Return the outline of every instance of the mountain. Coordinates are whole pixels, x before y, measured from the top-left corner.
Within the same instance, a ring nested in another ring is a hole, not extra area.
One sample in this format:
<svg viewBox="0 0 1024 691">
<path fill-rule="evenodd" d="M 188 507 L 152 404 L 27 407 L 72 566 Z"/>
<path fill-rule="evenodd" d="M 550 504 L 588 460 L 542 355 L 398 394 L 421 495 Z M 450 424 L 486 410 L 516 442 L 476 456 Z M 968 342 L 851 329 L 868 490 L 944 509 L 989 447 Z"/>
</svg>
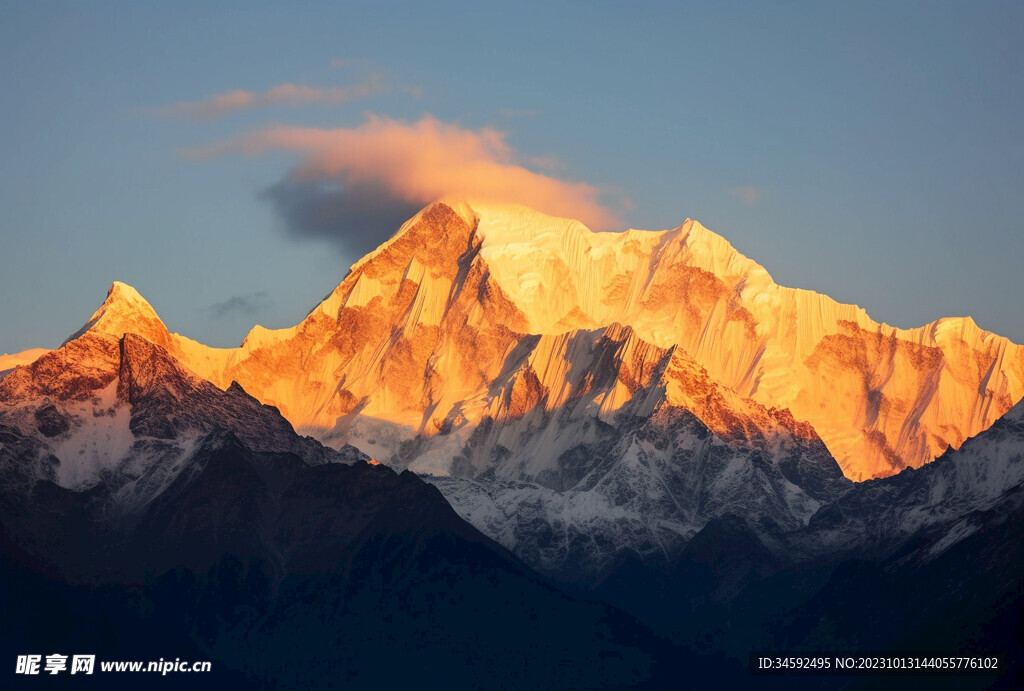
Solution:
<svg viewBox="0 0 1024 691">
<path fill-rule="evenodd" d="M 480 686 L 495 678 L 557 686 L 673 686 L 682 672 L 724 670 L 723 687 L 744 683 L 742 665 L 749 650 L 1004 650 L 1010 671 L 999 682 L 1011 689 L 1021 670 L 1024 561 L 1016 531 L 1024 504 L 1024 349 L 959 318 L 905 331 L 872 322 L 863 311 L 816 294 L 776 286 L 763 269 L 694 221 L 662 232 L 592 233 L 579 224 L 516 207 L 449 201 L 429 205 L 369 255 L 296 327 L 271 331 L 255 326 L 238 349 L 212 349 L 171 332 L 135 289 L 117 282 L 88 322 L 57 350 L 35 356 L 0 377 L 0 563 L 12 593 L 29 592 L 31 604 L 72 603 L 52 616 L 87 623 L 108 616 L 103 651 L 129 652 L 132 635 L 155 623 L 173 648 L 217 658 L 248 683 L 320 684 L 333 673 L 322 661 L 341 659 L 344 682 L 356 685 L 417 681 Z M 57 646 L 20 605 L 13 607 L 7 634 Z"/>
<path fill-rule="evenodd" d="M 855 647 L 864 643 L 869 630 L 886 631 L 879 643 L 898 648 L 1000 651 L 1008 662 L 1000 678 L 1004 688 L 1019 688 L 1024 681 L 1024 543 L 1020 538 L 1020 527 L 1024 521 L 1024 403 L 1020 403 L 989 429 L 925 467 L 890 478 L 864 483 L 815 515 L 807 526 L 792 536 L 791 548 L 816 560 L 838 564 L 820 590 L 799 607 L 788 613 L 782 628 L 790 642 L 812 648 L 826 640 L 832 645 Z"/>
<path fill-rule="evenodd" d="M 977 532 L 993 514 L 1001 521 L 1006 517 L 996 507 L 1019 495 L 1024 495 L 1024 405 L 1023 401 L 982 433 L 966 442 L 957 450 L 951 450 L 928 466 L 880 481 L 866 482 L 817 513 L 803 532 L 807 550 L 837 554 L 859 549 L 882 559 L 895 554 L 910 540 L 924 532 L 934 536 L 928 557 L 934 557 Z M 859 516 L 855 523 L 848 519 L 853 515 Z"/>
<path fill-rule="evenodd" d="M 431 204 L 404 225 L 393 238 L 352 266 L 348 276 L 296 327 L 271 331 L 256 326 L 237 349 L 212 349 L 170 332 L 138 292 L 118 282 L 78 334 L 137 334 L 162 347 L 200 376 L 225 390 L 235 381 L 258 400 L 276 407 L 296 428 L 337 449 L 349 444 L 393 467 L 412 470 L 434 481 L 461 515 L 535 567 L 554 575 L 595 577 L 628 551 L 655 562 L 670 560 L 707 522 L 736 510 L 773 529 L 790 530 L 847 489 L 841 475 L 858 480 L 916 467 L 990 425 L 1024 394 L 1024 349 L 976 327 L 969 319 L 944 320 L 909 332 L 871 322 L 863 311 L 816 294 L 776 286 L 765 271 L 695 221 L 661 232 L 592 233 L 580 224 L 517 207 L 450 201 Z"/>
<path fill-rule="evenodd" d="M 510 554 L 460 519 L 436 489 L 409 472 L 397 473 L 348 448 L 338 452 L 297 434 L 276 409 L 259 403 L 235 383 L 223 391 L 189 371 L 163 347 L 132 333 L 117 337 L 88 330 L 0 381 L 0 574 L 5 614 L 0 636 L 5 651 L 95 652 L 101 660 L 163 657 L 214 661 L 216 675 L 188 682 L 211 687 L 365 687 L 415 682 L 477 688 L 497 678 L 512 682 L 597 687 L 633 686 L 658 674 L 664 646 L 633 619 L 606 606 L 574 600 L 551 587 Z"/>
<path fill-rule="evenodd" d="M 450 201 L 433 203 L 407 222 L 392 239 L 353 265 L 347 277 L 298 326 L 277 331 L 255 327 L 237 349 L 211 349 L 167 331 L 150 307 L 130 288 L 116 283 L 107 301 L 84 328 L 116 335 L 132 330 L 165 347 L 195 372 L 224 388 L 234 379 L 260 400 L 277 406 L 292 423 L 334 446 L 349 440 L 370 454 L 389 459 L 407 440 L 435 437 L 436 452 L 410 462 L 415 471 L 449 475 L 460 450 L 484 417 L 516 417 L 517 410 L 502 408 L 501 387 L 525 359 L 534 376 L 543 372 L 549 411 L 572 384 L 563 378 L 573 363 L 559 343 L 583 332 L 628 328 L 638 349 L 683 351 L 723 390 L 766 407 L 789 410 L 797 421 L 810 424 L 849 478 L 859 480 L 890 475 L 908 466 L 916 468 L 988 427 L 1024 395 L 1024 348 L 980 328 L 969 318 L 945 319 L 908 331 L 873 322 L 862 309 L 807 291 L 778 287 L 765 270 L 693 220 L 666 232 L 593 233 L 577 222 L 554 218 L 520 207 Z M 633 397 L 629 381 L 593 396 L 606 420 Z M 530 381 L 522 379 L 517 392 L 527 394 Z"/>
<path fill-rule="evenodd" d="M 7 492 L 29 492 L 38 480 L 47 480 L 69 490 L 87 490 L 101 485 L 111 505 L 126 512 L 145 506 L 181 473 L 202 437 L 217 429 L 233 429 L 243 442 L 264 452 L 293 453 L 312 463 L 351 462 L 364 456 L 349 446 L 339 452 L 294 434 L 291 426 L 275 409 L 261 404 L 233 383 L 225 392 L 180 366 L 163 348 L 131 332 L 120 338 L 90 331 L 47 353 L 29 365 L 17 368 L 0 381 L 0 429 L 6 440 L 0 451 L 0 477 Z"/>
<path fill-rule="evenodd" d="M 475 431 L 457 459 L 462 477 L 424 476 L 439 488 L 462 516 L 536 568 L 564 582 L 577 583 L 595 579 L 626 551 L 652 564 L 666 564 L 709 521 L 736 511 L 768 530 L 790 530 L 805 525 L 819 507 L 841 495 L 851 485 L 811 428 L 795 422 L 785 411 L 770 410 L 722 391 L 682 351 L 660 353 L 650 381 L 637 377 L 633 398 L 604 422 L 592 397 L 593 391 L 610 388 L 641 368 L 629 362 L 631 335 L 627 329 L 575 334 L 567 349 L 573 351 L 573 386 L 562 389 L 563 401 L 551 412 L 544 411 L 543 400 L 513 422 L 485 420 Z M 421 456 L 416 443 L 404 447 L 413 459 Z"/>
<path fill-rule="evenodd" d="M 1024 403 L 1020 403 L 987 430 L 920 469 L 858 484 L 816 511 L 806 526 L 768 533 L 742 512 L 731 513 L 710 521 L 669 561 L 656 566 L 627 553 L 605 572 L 600 581 L 580 589 L 583 594 L 622 607 L 686 649 L 745 660 L 750 650 L 803 651 L 879 651 L 933 654 L 940 650 L 1000 656 L 999 674 L 928 679 L 930 687 L 1019 689 L 1024 679 L 1024 545 L 1019 536 L 1024 513 Z M 866 688 L 901 688 L 904 679 L 880 677 Z"/>
</svg>

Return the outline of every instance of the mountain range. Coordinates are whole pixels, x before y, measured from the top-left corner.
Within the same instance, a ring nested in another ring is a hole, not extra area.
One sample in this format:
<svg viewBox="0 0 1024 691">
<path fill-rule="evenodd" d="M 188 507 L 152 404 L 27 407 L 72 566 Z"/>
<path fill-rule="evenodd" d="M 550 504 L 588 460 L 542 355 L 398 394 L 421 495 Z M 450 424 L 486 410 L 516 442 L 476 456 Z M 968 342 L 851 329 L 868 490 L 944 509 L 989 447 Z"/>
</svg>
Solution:
<svg viewBox="0 0 1024 691">
<path fill-rule="evenodd" d="M 59 349 L 0 357 L 0 514 L 7 568 L 31 593 L 71 587 L 95 607 L 131 592 L 137 605 L 116 605 L 119 628 L 135 631 L 153 611 L 177 645 L 195 645 L 250 681 L 288 686 L 323 680 L 323 662 L 364 632 L 363 648 L 395 641 L 413 677 L 442 668 L 454 685 L 478 685 L 492 669 L 507 679 L 563 686 L 663 684 L 682 658 L 725 656 L 729 675 L 751 649 L 883 649 L 902 646 L 1000 646 L 1012 662 L 1002 684 L 1020 675 L 1023 562 L 1017 533 L 1024 494 L 1024 348 L 978 327 L 969 317 L 944 319 L 910 331 L 876 323 L 862 310 L 816 293 L 777 286 L 765 270 L 693 220 L 673 230 L 594 233 L 579 223 L 515 206 L 446 199 L 426 207 L 365 258 L 298 325 L 283 330 L 254 327 L 237 349 L 214 349 L 169 331 L 149 304 L 129 285 L 114 283 L 101 307 Z M 401 676 L 376 654 L 342 655 L 343 679 L 360 686 Z M 14 612 L 7 636 L 22 637 L 29 615 Z M 297 636 L 310 643 L 298 654 L 287 644 Z M 217 603 L 208 610 L 180 605 L 193 601 Z M 464 648 L 483 636 L 485 641 L 471 657 Z M 505 621 L 497 635 L 481 621 Z M 249 613 L 228 623 L 224 611 Z"/>
<path fill-rule="evenodd" d="M 176 657 L 216 660 L 216 676 L 177 682 L 186 687 L 372 686 L 417 683 L 478 686 L 497 676 L 511 684 L 544 678 L 554 685 L 635 685 L 656 673 L 658 639 L 627 616 L 604 605 L 573 600 L 542 580 L 512 555 L 461 520 L 437 491 L 408 471 L 398 474 L 348 447 L 339 452 L 296 434 L 276 409 L 260 404 L 236 385 L 223 390 L 185 370 L 163 347 L 130 333 L 119 338 L 89 332 L 0 380 L 0 552 L 5 616 L 0 640 L 9 651 L 98 653 L 101 659 Z M 523 639 L 532 642 L 530 656 L 508 655 Z M 125 687 L 138 688 L 138 682 L 123 677 Z"/>
</svg>

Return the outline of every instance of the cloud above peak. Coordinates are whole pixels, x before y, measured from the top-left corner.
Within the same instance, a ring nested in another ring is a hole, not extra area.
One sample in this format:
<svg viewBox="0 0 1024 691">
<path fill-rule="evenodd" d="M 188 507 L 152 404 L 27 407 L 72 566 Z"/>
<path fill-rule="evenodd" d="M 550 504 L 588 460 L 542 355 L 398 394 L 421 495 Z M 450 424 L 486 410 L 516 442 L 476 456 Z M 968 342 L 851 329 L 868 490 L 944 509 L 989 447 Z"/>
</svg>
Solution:
<svg viewBox="0 0 1024 691">
<path fill-rule="evenodd" d="M 260 92 L 237 90 L 222 92 L 197 101 L 180 102 L 156 108 L 150 110 L 153 114 L 172 117 L 182 117 L 197 120 L 215 120 L 235 112 L 277 105 L 293 107 L 320 104 L 339 104 L 389 91 L 390 84 L 378 74 L 372 74 L 360 83 L 342 87 L 317 87 L 288 83 L 277 85 Z"/>
<path fill-rule="evenodd" d="M 512 148 L 505 133 L 492 128 L 470 129 L 440 121 L 428 115 L 415 122 L 407 122 L 370 114 L 364 124 L 351 128 L 328 129 L 276 126 L 187 153 L 197 159 L 228 154 L 255 156 L 271 151 L 289 151 L 299 155 L 299 161 L 268 198 L 286 201 L 291 209 L 302 191 L 316 190 L 316 194 L 303 196 L 330 202 L 322 196 L 325 189 L 346 196 L 342 203 L 337 199 L 323 207 L 352 210 L 351 189 L 373 189 L 374 209 L 387 207 L 385 196 L 401 207 L 418 207 L 444 196 L 459 196 L 480 200 L 523 204 L 551 214 L 579 219 L 594 229 L 605 229 L 619 226 L 617 215 L 602 202 L 602 189 L 585 183 L 566 181 L 525 168 L 531 159 Z M 331 213 L 311 214 L 325 224 Z M 388 237 L 398 226 L 387 228 Z"/>
</svg>

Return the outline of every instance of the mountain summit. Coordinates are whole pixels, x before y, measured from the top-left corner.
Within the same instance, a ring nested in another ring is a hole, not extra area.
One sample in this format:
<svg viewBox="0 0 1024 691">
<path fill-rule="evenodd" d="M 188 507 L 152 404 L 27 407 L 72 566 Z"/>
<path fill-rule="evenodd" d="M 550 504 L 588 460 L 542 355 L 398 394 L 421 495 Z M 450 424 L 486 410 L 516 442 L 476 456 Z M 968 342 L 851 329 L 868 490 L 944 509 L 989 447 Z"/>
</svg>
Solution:
<svg viewBox="0 0 1024 691">
<path fill-rule="evenodd" d="M 81 328 L 67 339 L 65 344 L 89 332 L 119 336 L 128 332 L 134 333 L 162 346 L 168 345 L 170 341 L 170 334 L 152 307 L 133 287 L 116 280 L 108 290 L 106 299 Z"/>
</svg>

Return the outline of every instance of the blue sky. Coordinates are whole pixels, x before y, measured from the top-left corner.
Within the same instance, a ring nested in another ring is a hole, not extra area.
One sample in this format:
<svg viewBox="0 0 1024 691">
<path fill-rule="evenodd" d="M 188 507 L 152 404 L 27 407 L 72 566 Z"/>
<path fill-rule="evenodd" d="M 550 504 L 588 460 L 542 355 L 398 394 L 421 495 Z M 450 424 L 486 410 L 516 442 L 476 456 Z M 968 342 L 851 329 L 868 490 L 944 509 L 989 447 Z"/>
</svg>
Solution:
<svg viewBox="0 0 1024 691">
<path fill-rule="evenodd" d="M 258 155 L 187 155 L 272 130 L 364 133 L 373 117 L 403 128 L 425 127 L 486 144 L 488 154 L 588 196 L 627 226 L 662 229 L 695 217 L 766 267 L 780 284 L 816 290 L 862 306 L 876 319 L 907 328 L 944 316 L 971 314 L 981 326 L 1024 343 L 1024 320 L 1019 275 L 1024 255 L 1024 47 L 1024 5 L 1017 3 L 945 2 L 827 3 L 448 3 L 163 4 L 3 3 L 0 43 L 0 353 L 57 344 L 88 318 L 114 279 L 130 283 L 149 299 L 171 329 L 213 345 L 236 345 L 252 325 L 291 326 L 339 282 L 372 235 L 348 242 L 344 218 L 324 231 L 310 224 L 303 203 L 348 209 L 336 188 L 296 183 L 294 167 L 315 154 L 291 145 L 265 146 Z M 212 113 L 195 104 L 239 89 L 249 93 L 249 105 Z M 270 89 L 284 84 L 310 87 L 315 93 L 291 99 Z M 393 207 L 402 211 L 430 189 L 415 189 Z M 348 160 L 352 175 L 366 170 Z"/>
</svg>

